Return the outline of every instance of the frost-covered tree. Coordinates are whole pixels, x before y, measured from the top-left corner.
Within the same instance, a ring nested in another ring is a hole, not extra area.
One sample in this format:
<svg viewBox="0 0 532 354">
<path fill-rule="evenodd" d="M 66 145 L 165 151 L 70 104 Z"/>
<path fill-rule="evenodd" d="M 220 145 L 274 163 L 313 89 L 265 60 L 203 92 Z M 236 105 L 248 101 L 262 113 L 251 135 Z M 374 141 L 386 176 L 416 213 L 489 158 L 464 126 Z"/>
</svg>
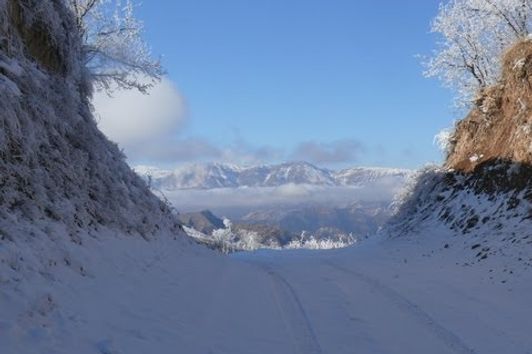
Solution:
<svg viewBox="0 0 532 354">
<path fill-rule="evenodd" d="M 457 94 L 457 101 L 461 104 L 469 104 L 482 89 L 495 83 L 499 76 L 501 64 L 500 60 L 504 50 L 517 40 L 528 37 L 532 28 L 532 0 L 452 0 L 440 6 L 439 12 L 432 25 L 432 31 L 441 34 L 442 40 L 434 54 L 426 63 L 425 76 L 430 77 L 437 77 L 447 86 L 455 90 Z"/>
<path fill-rule="evenodd" d="M 131 0 L 65 0 L 75 14 L 76 22 L 83 39 L 83 53 L 85 64 L 89 71 L 96 89 L 110 92 L 114 89 L 136 89 L 144 93 L 159 80 L 164 73 L 159 60 L 153 58 L 149 48 L 142 38 L 143 24 L 134 15 L 134 6 Z"/>
</svg>

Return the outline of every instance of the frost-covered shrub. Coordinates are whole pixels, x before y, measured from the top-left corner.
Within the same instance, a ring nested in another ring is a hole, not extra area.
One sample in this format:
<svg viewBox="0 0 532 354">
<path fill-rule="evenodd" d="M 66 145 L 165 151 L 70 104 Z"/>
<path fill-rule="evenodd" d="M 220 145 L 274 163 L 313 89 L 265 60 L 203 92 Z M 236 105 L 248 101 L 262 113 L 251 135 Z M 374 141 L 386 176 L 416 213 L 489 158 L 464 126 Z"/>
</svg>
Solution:
<svg viewBox="0 0 532 354">
<path fill-rule="evenodd" d="M 331 234 L 327 236 L 321 235 L 315 235 L 311 233 L 303 231 L 298 237 L 291 239 L 287 244 L 281 244 L 264 237 L 257 231 L 242 229 L 233 230 L 231 222 L 226 218 L 224 221 L 225 228 L 214 230 L 211 235 L 206 235 L 191 228 L 185 226 L 185 230 L 188 235 L 196 240 L 224 253 L 228 253 L 240 251 L 252 251 L 262 249 L 329 249 L 344 248 L 353 244 L 358 240 L 351 234 Z"/>
<path fill-rule="evenodd" d="M 443 129 L 434 136 L 434 143 L 446 157 L 450 155 L 454 148 L 456 143 L 455 136 L 455 128 L 447 128 Z"/>
<path fill-rule="evenodd" d="M 306 232 L 302 232 L 299 238 L 294 240 L 287 244 L 284 248 L 289 249 L 331 249 L 344 248 L 349 246 L 357 242 L 356 238 L 352 234 L 346 235 L 348 234 L 336 235 L 333 237 L 320 238 L 315 236 L 310 233 Z"/>
<path fill-rule="evenodd" d="M 426 166 L 416 171 L 407 181 L 399 193 L 395 195 L 394 199 L 391 204 L 391 207 L 395 215 L 405 208 L 409 202 L 416 198 L 421 191 L 430 187 L 431 184 L 436 182 L 441 174 L 440 167 L 435 165 L 426 165 Z"/>
<path fill-rule="evenodd" d="M 152 57 L 150 49 L 142 37 L 144 28 L 142 22 L 137 19 L 134 14 L 134 6 L 132 0 L 63 0 L 72 11 L 75 17 L 76 26 L 83 40 L 81 51 L 84 63 L 90 74 L 91 81 L 97 89 L 110 92 L 114 89 L 136 89 L 144 93 L 162 78 L 163 71 L 160 61 Z"/>
</svg>

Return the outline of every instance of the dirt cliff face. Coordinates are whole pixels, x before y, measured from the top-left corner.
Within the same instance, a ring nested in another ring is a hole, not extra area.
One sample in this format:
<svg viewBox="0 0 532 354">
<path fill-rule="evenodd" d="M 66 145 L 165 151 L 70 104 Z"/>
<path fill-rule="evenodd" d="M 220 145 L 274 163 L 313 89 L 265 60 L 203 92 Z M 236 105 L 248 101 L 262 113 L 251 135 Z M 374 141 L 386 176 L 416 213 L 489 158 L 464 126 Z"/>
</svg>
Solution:
<svg viewBox="0 0 532 354">
<path fill-rule="evenodd" d="M 498 84 L 482 92 L 473 109 L 465 119 L 458 123 L 452 142 L 453 147 L 444 166 L 457 171 L 468 172 L 476 170 L 478 166 L 490 161 L 501 160 L 528 165 L 532 164 L 532 40 L 525 40 L 512 47 L 506 54 L 503 61 L 503 70 L 501 80 Z"/>
</svg>

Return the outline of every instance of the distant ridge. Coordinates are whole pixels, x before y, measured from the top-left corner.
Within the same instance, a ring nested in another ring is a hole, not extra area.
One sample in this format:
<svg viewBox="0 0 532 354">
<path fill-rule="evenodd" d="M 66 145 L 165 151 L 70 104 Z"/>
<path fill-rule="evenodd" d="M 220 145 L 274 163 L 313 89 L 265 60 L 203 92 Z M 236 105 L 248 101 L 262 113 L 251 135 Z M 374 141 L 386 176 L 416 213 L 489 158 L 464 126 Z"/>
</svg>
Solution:
<svg viewBox="0 0 532 354">
<path fill-rule="evenodd" d="M 197 164 L 181 167 L 174 170 L 167 170 L 146 166 L 135 166 L 135 171 L 151 184 L 155 188 L 167 190 L 227 188 L 246 187 L 274 187 L 289 184 L 304 184 L 326 186 L 355 186 L 388 179 L 392 182 L 400 182 L 412 175 L 413 171 L 405 169 L 362 167 L 351 168 L 335 171 L 318 167 L 306 162 L 290 162 L 281 164 L 246 167 L 218 163 L 204 164 Z"/>
</svg>

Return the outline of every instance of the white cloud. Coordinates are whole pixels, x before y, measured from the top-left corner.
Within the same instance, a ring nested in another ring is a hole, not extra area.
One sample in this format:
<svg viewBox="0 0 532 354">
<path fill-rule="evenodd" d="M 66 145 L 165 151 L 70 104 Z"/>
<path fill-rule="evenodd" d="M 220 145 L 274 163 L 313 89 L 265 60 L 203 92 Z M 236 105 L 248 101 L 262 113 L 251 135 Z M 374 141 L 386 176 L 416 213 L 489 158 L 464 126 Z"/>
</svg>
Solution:
<svg viewBox="0 0 532 354">
<path fill-rule="evenodd" d="M 242 209 L 247 211 L 264 208 L 322 204 L 340 206 L 349 205 L 357 201 L 374 202 L 390 202 L 404 185 L 398 181 L 384 180 L 361 187 L 353 186 L 325 186 L 288 184 L 276 187 L 247 187 L 200 190 L 196 189 L 186 190 L 164 191 L 165 195 L 179 211 L 195 211 L 205 209 L 224 212 L 231 209 Z"/>
<path fill-rule="evenodd" d="M 254 146 L 242 140 L 239 140 L 226 145 L 217 145 L 205 138 L 197 137 L 177 137 L 167 136 L 143 143 L 129 146 L 126 150 L 126 154 L 132 163 L 137 163 L 157 165 L 173 165 L 188 162 L 221 162 L 232 163 L 242 165 L 254 165 L 273 160 L 279 157 L 283 153 L 279 150 L 268 146 Z"/>
<path fill-rule="evenodd" d="M 323 142 L 311 141 L 302 142 L 296 146 L 292 155 L 292 159 L 306 161 L 319 164 L 330 164 L 351 162 L 355 161 L 364 149 L 363 145 L 356 140 L 348 139 L 338 140 L 326 143 Z"/>
<path fill-rule="evenodd" d="M 123 148 L 130 162 L 156 165 L 189 162 L 227 162 L 243 165 L 252 165 L 287 160 L 302 160 L 318 164 L 333 164 L 353 162 L 365 148 L 356 140 L 340 140 L 329 142 L 308 141 L 300 143 L 291 152 L 281 148 L 266 145 L 258 146 L 239 136 L 231 143 L 223 145 L 216 144 L 208 139 L 200 137 L 183 137 L 178 135 L 185 119 L 186 111 L 184 99 L 175 86 L 168 78 L 164 78 L 161 82 L 151 89 L 147 95 L 134 90 L 118 90 L 110 97 L 103 92 L 95 94 L 93 101 L 98 126 L 108 138 L 117 143 Z"/>
<path fill-rule="evenodd" d="M 147 95 L 134 90 L 123 90 L 115 92 L 111 98 L 104 93 L 97 93 L 93 100 L 99 127 L 110 139 L 116 142 L 127 151 L 144 143 L 154 142 L 162 138 L 173 134 L 180 128 L 185 116 L 185 106 L 183 98 L 171 81 L 164 77 L 161 82 L 152 88 Z"/>
</svg>

